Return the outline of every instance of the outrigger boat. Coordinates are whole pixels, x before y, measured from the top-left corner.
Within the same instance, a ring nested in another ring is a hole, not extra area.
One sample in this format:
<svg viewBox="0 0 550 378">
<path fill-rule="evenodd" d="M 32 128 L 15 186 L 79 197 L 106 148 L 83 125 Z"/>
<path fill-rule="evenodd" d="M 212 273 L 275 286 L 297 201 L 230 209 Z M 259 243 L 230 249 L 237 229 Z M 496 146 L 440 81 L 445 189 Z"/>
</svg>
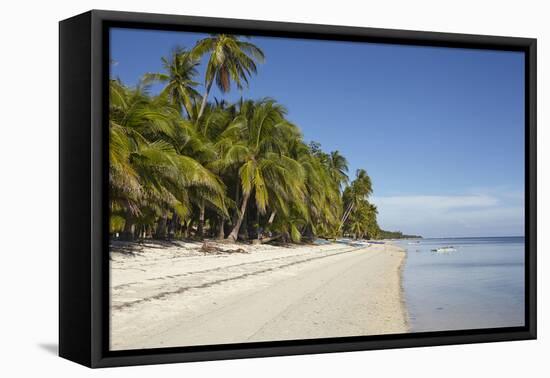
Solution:
<svg viewBox="0 0 550 378">
<path fill-rule="evenodd" d="M 444 246 L 446 247 L 442 247 L 430 250 L 433 252 L 440 253 L 446 253 L 455 252 L 456 250 L 457 249 L 452 246 Z"/>
</svg>

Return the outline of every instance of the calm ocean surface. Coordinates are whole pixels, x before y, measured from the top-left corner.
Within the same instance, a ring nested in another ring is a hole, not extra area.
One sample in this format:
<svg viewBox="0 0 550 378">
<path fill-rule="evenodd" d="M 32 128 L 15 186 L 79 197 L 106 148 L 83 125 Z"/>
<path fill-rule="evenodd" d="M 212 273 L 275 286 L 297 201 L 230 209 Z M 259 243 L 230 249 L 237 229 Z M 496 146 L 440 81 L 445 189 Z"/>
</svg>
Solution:
<svg viewBox="0 0 550 378">
<path fill-rule="evenodd" d="M 418 244 L 410 240 L 394 242 L 408 251 L 403 275 L 403 284 L 412 332 L 520 326 L 524 326 L 524 257 L 525 245 L 523 237 L 505 237 L 503 238 L 464 238 L 442 239 L 421 239 Z M 442 246 L 454 246 L 457 251 L 443 254 L 430 251 Z"/>
</svg>

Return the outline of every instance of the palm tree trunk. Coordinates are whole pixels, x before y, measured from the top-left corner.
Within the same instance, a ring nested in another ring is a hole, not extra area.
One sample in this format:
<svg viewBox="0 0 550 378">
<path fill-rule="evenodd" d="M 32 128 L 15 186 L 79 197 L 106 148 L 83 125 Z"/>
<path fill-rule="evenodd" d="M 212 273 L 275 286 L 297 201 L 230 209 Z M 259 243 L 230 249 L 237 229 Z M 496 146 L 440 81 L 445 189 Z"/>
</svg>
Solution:
<svg viewBox="0 0 550 378">
<path fill-rule="evenodd" d="M 189 229 L 188 222 L 185 222 L 182 226 L 182 234 L 184 239 L 187 239 L 189 236 Z"/>
<path fill-rule="evenodd" d="M 353 209 L 354 205 L 352 202 L 348 207 L 342 219 L 342 224 L 345 223 L 350 214 Z"/>
<path fill-rule="evenodd" d="M 229 235 L 227 239 L 234 241 L 238 240 L 238 234 L 245 215 L 248 202 L 250 195 L 250 191 L 249 193 L 245 193 L 242 202 L 239 216 L 233 229 Z"/>
<path fill-rule="evenodd" d="M 256 239 L 259 240 L 260 240 L 261 235 L 260 220 L 260 213 L 258 208 L 256 208 L 256 223 L 255 221 L 256 229 Z"/>
<path fill-rule="evenodd" d="M 268 225 L 271 225 L 273 222 L 277 212 L 277 210 L 273 210 L 271 214 L 268 221 Z"/>
<path fill-rule="evenodd" d="M 126 241 L 133 241 L 134 239 L 134 229 L 135 227 L 131 215 L 128 215 L 125 220 L 125 223 L 124 228 L 121 234 L 120 239 Z"/>
<path fill-rule="evenodd" d="M 338 231 L 340 231 L 340 230 L 344 224 L 351 213 L 351 212 L 353 208 L 353 203 L 351 203 L 346 210 L 342 218 L 341 222 L 339 226 Z"/>
<path fill-rule="evenodd" d="M 160 239 L 165 239 L 166 237 L 166 229 L 167 219 L 167 215 L 165 214 L 166 215 L 162 215 L 158 222 L 155 234 L 155 238 Z"/>
<path fill-rule="evenodd" d="M 204 234 L 205 211 L 205 206 L 204 201 L 201 201 L 200 207 L 199 220 L 197 232 L 197 235 L 202 238 Z"/>
<path fill-rule="evenodd" d="M 235 194 L 235 204 L 238 204 L 240 201 L 240 183 L 238 177 L 238 170 L 236 176 L 237 176 Z M 236 224 L 238 217 L 238 213 L 239 212 L 235 211 L 235 214 L 232 220 L 233 225 Z"/>
<path fill-rule="evenodd" d="M 225 221 L 223 217 L 220 217 L 219 222 L 220 220 L 218 231 L 217 239 L 221 240 L 224 239 L 225 234 L 224 231 L 224 227 Z"/>
<path fill-rule="evenodd" d="M 189 120 L 192 120 L 192 112 L 190 111 L 191 110 L 186 107 L 188 106 L 183 105 L 183 109 L 184 108 L 186 113 Z"/>
<path fill-rule="evenodd" d="M 121 234 L 121 240 L 129 241 L 133 241 L 134 239 L 134 234 L 135 228 L 134 219 L 131 210 L 130 205 L 130 201 L 126 201 L 125 226 L 124 224 L 124 228 Z"/>
<path fill-rule="evenodd" d="M 176 235 L 176 226 L 179 222 L 179 220 L 177 214 L 173 214 L 173 215 L 169 224 L 168 229 L 168 237 L 171 239 L 175 237 Z"/>
<path fill-rule="evenodd" d="M 249 239 L 250 232 L 249 231 L 250 224 L 249 226 L 249 215 L 248 211 L 247 211 L 244 216 L 240 229 L 239 233 L 245 241 Z"/>
<path fill-rule="evenodd" d="M 204 111 L 206 106 L 207 100 L 211 87 L 213 83 L 213 80 L 211 80 L 208 84 L 205 91 L 202 101 L 200 109 L 198 114 L 197 119 L 198 120 L 200 119 Z"/>
</svg>

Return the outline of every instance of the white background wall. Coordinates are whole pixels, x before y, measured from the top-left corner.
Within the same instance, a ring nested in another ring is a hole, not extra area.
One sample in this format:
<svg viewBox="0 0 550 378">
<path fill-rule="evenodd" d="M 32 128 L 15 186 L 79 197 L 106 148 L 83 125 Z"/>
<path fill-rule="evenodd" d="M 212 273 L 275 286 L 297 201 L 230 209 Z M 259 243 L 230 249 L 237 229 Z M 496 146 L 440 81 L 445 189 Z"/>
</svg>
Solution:
<svg viewBox="0 0 550 378">
<path fill-rule="evenodd" d="M 547 258 L 549 224 L 542 214 L 549 211 L 549 178 L 547 164 L 550 158 L 548 120 L 550 45 L 550 29 L 544 1 L 479 1 L 465 0 L 450 2 L 434 0 L 394 1 L 388 0 L 375 2 L 343 0 L 328 2 L 315 1 L 281 0 L 267 2 L 239 0 L 156 1 L 132 0 L 125 1 L 87 0 L 67 2 L 8 0 L 1 4 L 0 113 L 0 294 L 0 375 L 7 377 L 46 375 L 124 377 L 274 377 L 313 376 L 340 377 L 350 375 L 372 376 L 453 377 L 477 376 L 494 377 L 542 376 L 549 373 L 550 327 L 543 317 L 548 316 L 548 301 L 543 300 L 549 285 Z M 57 344 L 58 142 L 58 21 L 93 8 L 195 15 L 436 31 L 535 37 L 539 40 L 538 72 L 539 176 L 539 341 L 534 341 L 347 353 L 111 369 L 92 371 L 56 357 L 54 353 Z"/>
</svg>

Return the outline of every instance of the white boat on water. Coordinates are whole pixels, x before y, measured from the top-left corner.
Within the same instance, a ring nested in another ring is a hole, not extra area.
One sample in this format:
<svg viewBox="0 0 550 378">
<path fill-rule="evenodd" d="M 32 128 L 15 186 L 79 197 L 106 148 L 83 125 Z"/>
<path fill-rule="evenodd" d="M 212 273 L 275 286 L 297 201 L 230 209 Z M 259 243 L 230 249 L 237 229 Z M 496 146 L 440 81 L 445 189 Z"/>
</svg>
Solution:
<svg viewBox="0 0 550 378">
<path fill-rule="evenodd" d="M 446 247 L 442 247 L 430 250 L 433 252 L 440 253 L 448 253 L 458 251 L 452 246 L 444 246 Z"/>
</svg>

